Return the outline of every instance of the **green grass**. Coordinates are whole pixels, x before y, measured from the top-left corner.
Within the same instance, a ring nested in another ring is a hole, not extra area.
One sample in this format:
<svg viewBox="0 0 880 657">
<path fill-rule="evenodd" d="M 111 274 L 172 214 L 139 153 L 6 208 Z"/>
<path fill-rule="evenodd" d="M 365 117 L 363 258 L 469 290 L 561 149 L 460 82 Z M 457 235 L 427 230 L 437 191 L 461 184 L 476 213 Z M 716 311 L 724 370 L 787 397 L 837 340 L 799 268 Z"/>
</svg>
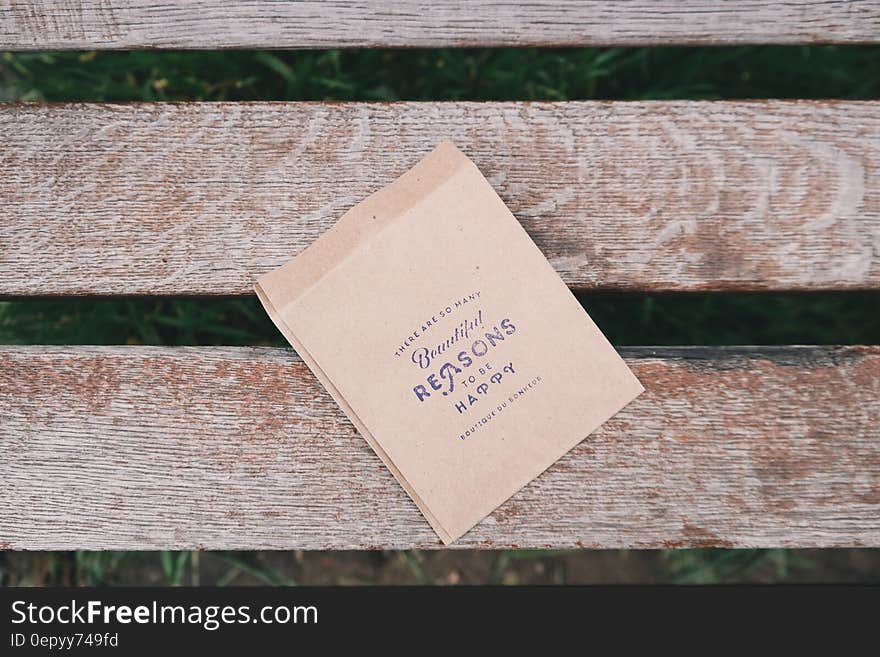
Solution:
<svg viewBox="0 0 880 657">
<path fill-rule="evenodd" d="M 613 343 L 619 346 L 644 345 L 880 344 L 880 295 L 873 293 L 825 293 L 821 294 L 714 295 L 710 294 L 666 295 L 578 295 L 582 304 Z M 165 299 L 89 300 L 67 299 L 0 302 L 0 344 L 135 344 L 158 345 L 248 345 L 281 346 L 288 345 L 255 299 Z"/>
<path fill-rule="evenodd" d="M 0 100 L 41 101 L 428 100 L 707 99 L 766 98 L 827 98 L 872 99 L 880 96 L 880 47 L 811 47 L 437 50 L 281 52 L 150 52 L 0 54 Z M 582 295 L 581 301 L 614 344 L 695 344 L 880 343 L 880 295 L 873 293 L 789 295 Z M 0 303 L 0 344 L 48 344 L 283 345 L 283 341 L 254 299 L 130 299 L 124 300 L 34 300 Z M 401 582 L 452 582 L 461 566 L 418 553 L 346 556 L 368 571 L 353 576 L 329 555 L 325 557 L 295 553 L 66 553 L 0 554 L 0 582 L 94 584 L 129 582 L 181 584 L 292 583 L 309 568 L 339 570 L 333 582 L 367 581 L 381 569 L 390 569 Z M 668 580 L 688 582 L 736 581 L 757 576 L 775 582 L 817 571 L 827 557 L 780 550 L 761 551 L 687 550 L 670 552 L 649 562 Z M 484 554 L 486 563 L 472 566 L 485 582 L 512 583 L 539 576 L 550 582 L 566 582 L 574 559 L 597 556 L 544 552 Z M 634 563 L 644 557 L 621 552 L 620 564 Z"/>
<path fill-rule="evenodd" d="M 63 101 L 245 100 L 521 100 L 727 98 L 874 98 L 880 90 L 880 50 L 875 47 L 823 47 L 664 48 L 551 50 L 547 49 L 330 51 L 259 52 L 247 51 L 205 52 L 115 52 L 7 54 L 0 59 L 0 99 Z"/>
</svg>

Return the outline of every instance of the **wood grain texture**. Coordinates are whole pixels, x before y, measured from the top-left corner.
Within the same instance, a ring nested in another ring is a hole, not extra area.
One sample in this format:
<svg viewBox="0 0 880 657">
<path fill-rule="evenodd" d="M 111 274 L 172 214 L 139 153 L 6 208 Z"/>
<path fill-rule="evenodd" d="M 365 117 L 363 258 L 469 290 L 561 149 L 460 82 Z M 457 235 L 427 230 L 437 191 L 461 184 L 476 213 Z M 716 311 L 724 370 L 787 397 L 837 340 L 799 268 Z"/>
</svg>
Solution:
<svg viewBox="0 0 880 657">
<path fill-rule="evenodd" d="M 250 295 L 254 279 L 305 248 L 351 206 L 400 175 L 444 138 L 452 139 L 476 162 L 567 283 L 573 288 L 597 290 L 706 291 L 880 289 L 880 103 L 832 101 L 679 102 L 461 103 L 326 104 L 320 103 L 67 105 L 7 104 L 0 107 L 0 296 L 57 295 Z"/>
<path fill-rule="evenodd" d="M 357 2 L 333 0 L 299 2 L 271 0 L 177 0 L 173 2 L 134 0 L 0 0 L 0 50 L 182 48 L 470 47 L 477 46 L 575 46 L 772 43 L 842 43 L 877 42 L 880 37 L 880 4 L 875 0 L 790 0 L 786 2 L 732 0 L 643 0 L 610 2 L 602 0 L 531 0 L 520 2 L 498 2 L 494 0 L 378 0 Z"/>
<path fill-rule="evenodd" d="M 0 547 L 15 549 L 324 549 L 441 547 L 412 502 L 292 351 L 266 348 L 0 347 Z M 622 350 L 647 392 L 468 533 L 454 547 L 636 547 L 880 546 L 880 347 L 795 347 L 787 348 L 639 348 Z"/>
</svg>

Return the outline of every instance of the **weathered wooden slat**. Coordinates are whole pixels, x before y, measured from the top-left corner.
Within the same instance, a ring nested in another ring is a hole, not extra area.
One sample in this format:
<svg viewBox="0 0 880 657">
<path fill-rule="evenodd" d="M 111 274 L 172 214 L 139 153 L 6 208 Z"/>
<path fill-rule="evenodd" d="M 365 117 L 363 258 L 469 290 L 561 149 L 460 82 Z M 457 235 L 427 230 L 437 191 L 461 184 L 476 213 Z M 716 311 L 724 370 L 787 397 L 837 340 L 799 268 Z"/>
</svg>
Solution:
<svg viewBox="0 0 880 657">
<path fill-rule="evenodd" d="M 326 0 L 303 2 L 268 0 L 177 0 L 173 2 L 126 0 L 81 0 L 77 2 L 0 0 L 0 50 L 67 49 L 181 48 L 463 47 L 482 46 L 603 46 L 612 45 L 877 42 L 880 37 L 880 5 L 874 0 L 791 0 L 787 1 L 707 0 L 637 0 L 628 2 L 597 0 L 535 0 L 501 3 L 491 0 L 433 0 L 377 0 L 365 2 Z"/>
<path fill-rule="evenodd" d="M 436 536 L 397 483 L 292 351 L 264 348 L 0 347 L 0 547 L 17 549 L 300 548 L 440 547 Z M 624 350 L 624 355 L 645 386 L 646 393 L 455 544 L 459 547 L 880 546 L 880 347 L 796 347 L 788 348 L 640 348 Z"/>
<path fill-rule="evenodd" d="M 569 285 L 581 289 L 672 291 L 880 289 L 880 102 L 677 102 L 461 103 L 325 104 L 319 103 L 67 105 L 6 104 L 0 111 L 0 295 L 249 295 L 255 278 L 306 247 L 349 207 L 401 174 L 443 139 L 451 138 L 478 164 Z"/>
</svg>

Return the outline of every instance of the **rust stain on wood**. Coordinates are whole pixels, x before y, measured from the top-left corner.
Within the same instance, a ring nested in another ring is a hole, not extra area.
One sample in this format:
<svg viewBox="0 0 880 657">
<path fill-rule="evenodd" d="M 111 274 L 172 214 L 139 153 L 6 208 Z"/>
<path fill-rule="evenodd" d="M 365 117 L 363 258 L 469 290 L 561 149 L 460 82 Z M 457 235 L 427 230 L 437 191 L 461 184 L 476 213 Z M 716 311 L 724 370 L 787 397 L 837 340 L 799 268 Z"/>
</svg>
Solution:
<svg viewBox="0 0 880 657">
<path fill-rule="evenodd" d="M 722 538 L 715 533 L 704 528 L 698 527 L 685 521 L 682 528 L 683 540 L 673 547 L 682 547 L 703 548 L 711 547 L 718 548 L 731 548 L 736 546 L 732 541 Z"/>
</svg>

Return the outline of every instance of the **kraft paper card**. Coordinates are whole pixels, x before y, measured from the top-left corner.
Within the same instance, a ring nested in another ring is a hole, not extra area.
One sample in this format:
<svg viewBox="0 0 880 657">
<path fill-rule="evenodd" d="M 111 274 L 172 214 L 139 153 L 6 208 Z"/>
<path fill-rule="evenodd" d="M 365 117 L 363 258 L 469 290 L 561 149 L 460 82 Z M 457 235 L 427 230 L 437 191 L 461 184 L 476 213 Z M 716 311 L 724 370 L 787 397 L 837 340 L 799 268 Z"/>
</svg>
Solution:
<svg viewBox="0 0 880 657">
<path fill-rule="evenodd" d="M 256 290 L 268 314 L 410 496 L 444 543 L 457 539 L 640 394 L 643 388 L 474 164 L 451 143 L 445 142 L 393 183 L 353 207 L 333 227 L 291 261 L 258 279 Z"/>
</svg>

